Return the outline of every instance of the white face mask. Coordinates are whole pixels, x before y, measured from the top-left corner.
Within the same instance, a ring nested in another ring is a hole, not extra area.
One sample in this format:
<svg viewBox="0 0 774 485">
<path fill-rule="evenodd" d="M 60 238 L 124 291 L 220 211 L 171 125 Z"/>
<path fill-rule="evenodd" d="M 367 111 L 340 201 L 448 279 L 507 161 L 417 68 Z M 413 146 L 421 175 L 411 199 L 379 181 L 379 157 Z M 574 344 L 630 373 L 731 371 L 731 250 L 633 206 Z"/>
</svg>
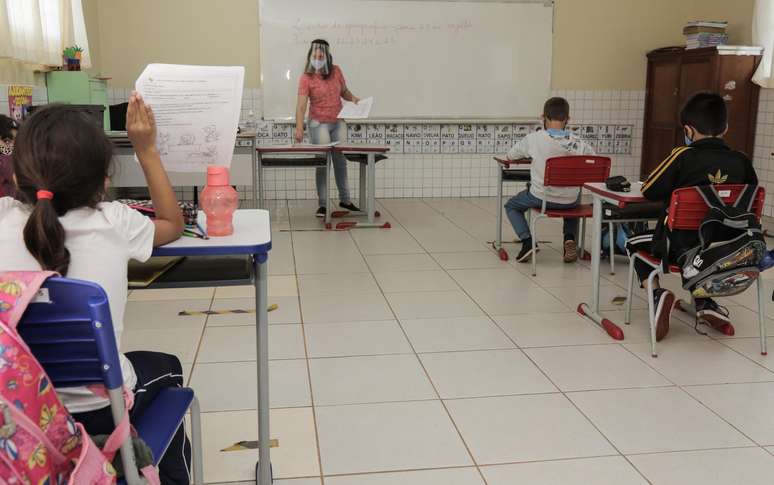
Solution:
<svg viewBox="0 0 774 485">
<path fill-rule="evenodd" d="M 316 70 L 320 70 L 324 68 L 326 64 L 326 60 L 322 59 L 312 59 L 310 63 L 312 67 L 316 69 Z"/>
</svg>

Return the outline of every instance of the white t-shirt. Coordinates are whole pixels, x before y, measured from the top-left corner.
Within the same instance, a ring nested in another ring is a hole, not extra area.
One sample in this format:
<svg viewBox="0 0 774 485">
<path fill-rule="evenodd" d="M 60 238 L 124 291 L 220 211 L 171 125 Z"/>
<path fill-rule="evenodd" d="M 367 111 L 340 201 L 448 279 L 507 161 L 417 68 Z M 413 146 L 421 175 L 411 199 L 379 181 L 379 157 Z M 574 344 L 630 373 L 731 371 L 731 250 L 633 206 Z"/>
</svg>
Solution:
<svg viewBox="0 0 774 485">
<path fill-rule="evenodd" d="M 145 261 L 151 256 L 155 229 L 151 219 L 120 203 L 99 203 L 97 209 L 83 208 L 69 211 L 59 219 L 66 232 L 65 244 L 70 253 L 71 259 L 67 277 L 91 281 L 100 285 L 107 294 L 117 342 L 119 346 L 127 297 L 127 264 L 130 259 Z M 28 251 L 23 240 L 23 230 L 30 212 L 29 207 L 9 197 L 0 198 L 0 271 L 39 271 L 41 267 Z M 85 388 L 72 388 L 58 392 L 65 405 L 72 414 L 100 409 L 108 405 L 107 399 L 96 396 Z M 128 359 L 121 353 L 120 360 L 125 384 L 132 390 L 136 383 L 136 375 Z"/>
<path fill-rule="evenodd" d="M 523 158 L 532 158 L 530 169 L 531 176 L 530 187 L 530 193 L 539 199 L 554 203 L 567 204 L 573 203 L 578 199 L 579 189 L 572 187 L 544 187 L 544 183 L 546 159 L 554 157 L 572 155 L 594 155 L 594 150 L 590 145 L 573 133 L 569 133 L 565 136 L 552 136 L 546 129 L 537 132 L 531 133 L 515 144 L 508 153 L 508 158 L 512 160 Z"/>
</svg>

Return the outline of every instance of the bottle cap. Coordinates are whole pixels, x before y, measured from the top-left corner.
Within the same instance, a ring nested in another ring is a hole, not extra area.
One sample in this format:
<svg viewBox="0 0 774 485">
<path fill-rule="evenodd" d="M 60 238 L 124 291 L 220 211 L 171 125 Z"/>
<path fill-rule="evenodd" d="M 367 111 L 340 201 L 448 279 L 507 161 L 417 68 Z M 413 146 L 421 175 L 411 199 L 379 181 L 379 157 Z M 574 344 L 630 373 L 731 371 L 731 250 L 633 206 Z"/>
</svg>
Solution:
<svg viewBox="0 0 774 485">
<path fill-rule="evenodd" d="M 224 186 L 229 185 L 229 171 L 227 167 L 221 166 L 211 165 L 207 167 L 207 185 L 212 186 Z"/>
</svg>

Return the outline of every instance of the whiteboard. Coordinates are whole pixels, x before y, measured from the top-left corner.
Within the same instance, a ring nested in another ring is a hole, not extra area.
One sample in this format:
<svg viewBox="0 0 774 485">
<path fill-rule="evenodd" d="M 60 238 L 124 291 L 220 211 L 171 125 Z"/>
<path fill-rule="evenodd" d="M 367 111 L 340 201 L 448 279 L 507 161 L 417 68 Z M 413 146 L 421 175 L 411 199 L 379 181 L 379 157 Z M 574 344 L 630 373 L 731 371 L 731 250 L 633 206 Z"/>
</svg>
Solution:
<svg viewBox="0 0 774 485">
<path fill-rule="evenodd" d="M 263 96 L 263 114 L 265 119 L 287 119 L 295 116 L 298 80 L 303 71 L 310 41 L 318 37 L 330 42 L 334 63 L 341 67 L 350 90 L 360 98 L 374 96 L 371 118 L 423 119 L 430 118 L 534 118 L 539 114 L 550 90 L 553 9 L 550 2 L 461 1 L 373 0 L 260 0 L 261 50 L 261 77 Z"/>
</svg>

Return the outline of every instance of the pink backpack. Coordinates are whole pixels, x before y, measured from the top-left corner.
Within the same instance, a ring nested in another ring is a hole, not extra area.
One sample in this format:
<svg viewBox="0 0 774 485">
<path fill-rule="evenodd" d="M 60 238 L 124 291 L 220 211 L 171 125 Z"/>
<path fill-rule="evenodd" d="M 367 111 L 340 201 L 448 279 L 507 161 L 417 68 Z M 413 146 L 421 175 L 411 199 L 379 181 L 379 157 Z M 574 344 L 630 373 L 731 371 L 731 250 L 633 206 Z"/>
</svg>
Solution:
<svg viewBox="0 0 774 485">
<path fill-rule="evenodd" d="M 46 279 L 55 274 L 51 272 L 8 272 L 0 275 L 0 484 L 39 485 L 103 485 L 116 483 L 116 474 L 111 462 L 121 444 L 129 435 L 128 411 L 123 422 L 110 437 L 102 451 L 95 445 L 80 423 L 76 423 L 59 399 L 48 376 L 17 332 L 16 327 L 24 311 Z M 147 477 L 151 483 L 158 483 L 156 478 Z"/>
</svg>

